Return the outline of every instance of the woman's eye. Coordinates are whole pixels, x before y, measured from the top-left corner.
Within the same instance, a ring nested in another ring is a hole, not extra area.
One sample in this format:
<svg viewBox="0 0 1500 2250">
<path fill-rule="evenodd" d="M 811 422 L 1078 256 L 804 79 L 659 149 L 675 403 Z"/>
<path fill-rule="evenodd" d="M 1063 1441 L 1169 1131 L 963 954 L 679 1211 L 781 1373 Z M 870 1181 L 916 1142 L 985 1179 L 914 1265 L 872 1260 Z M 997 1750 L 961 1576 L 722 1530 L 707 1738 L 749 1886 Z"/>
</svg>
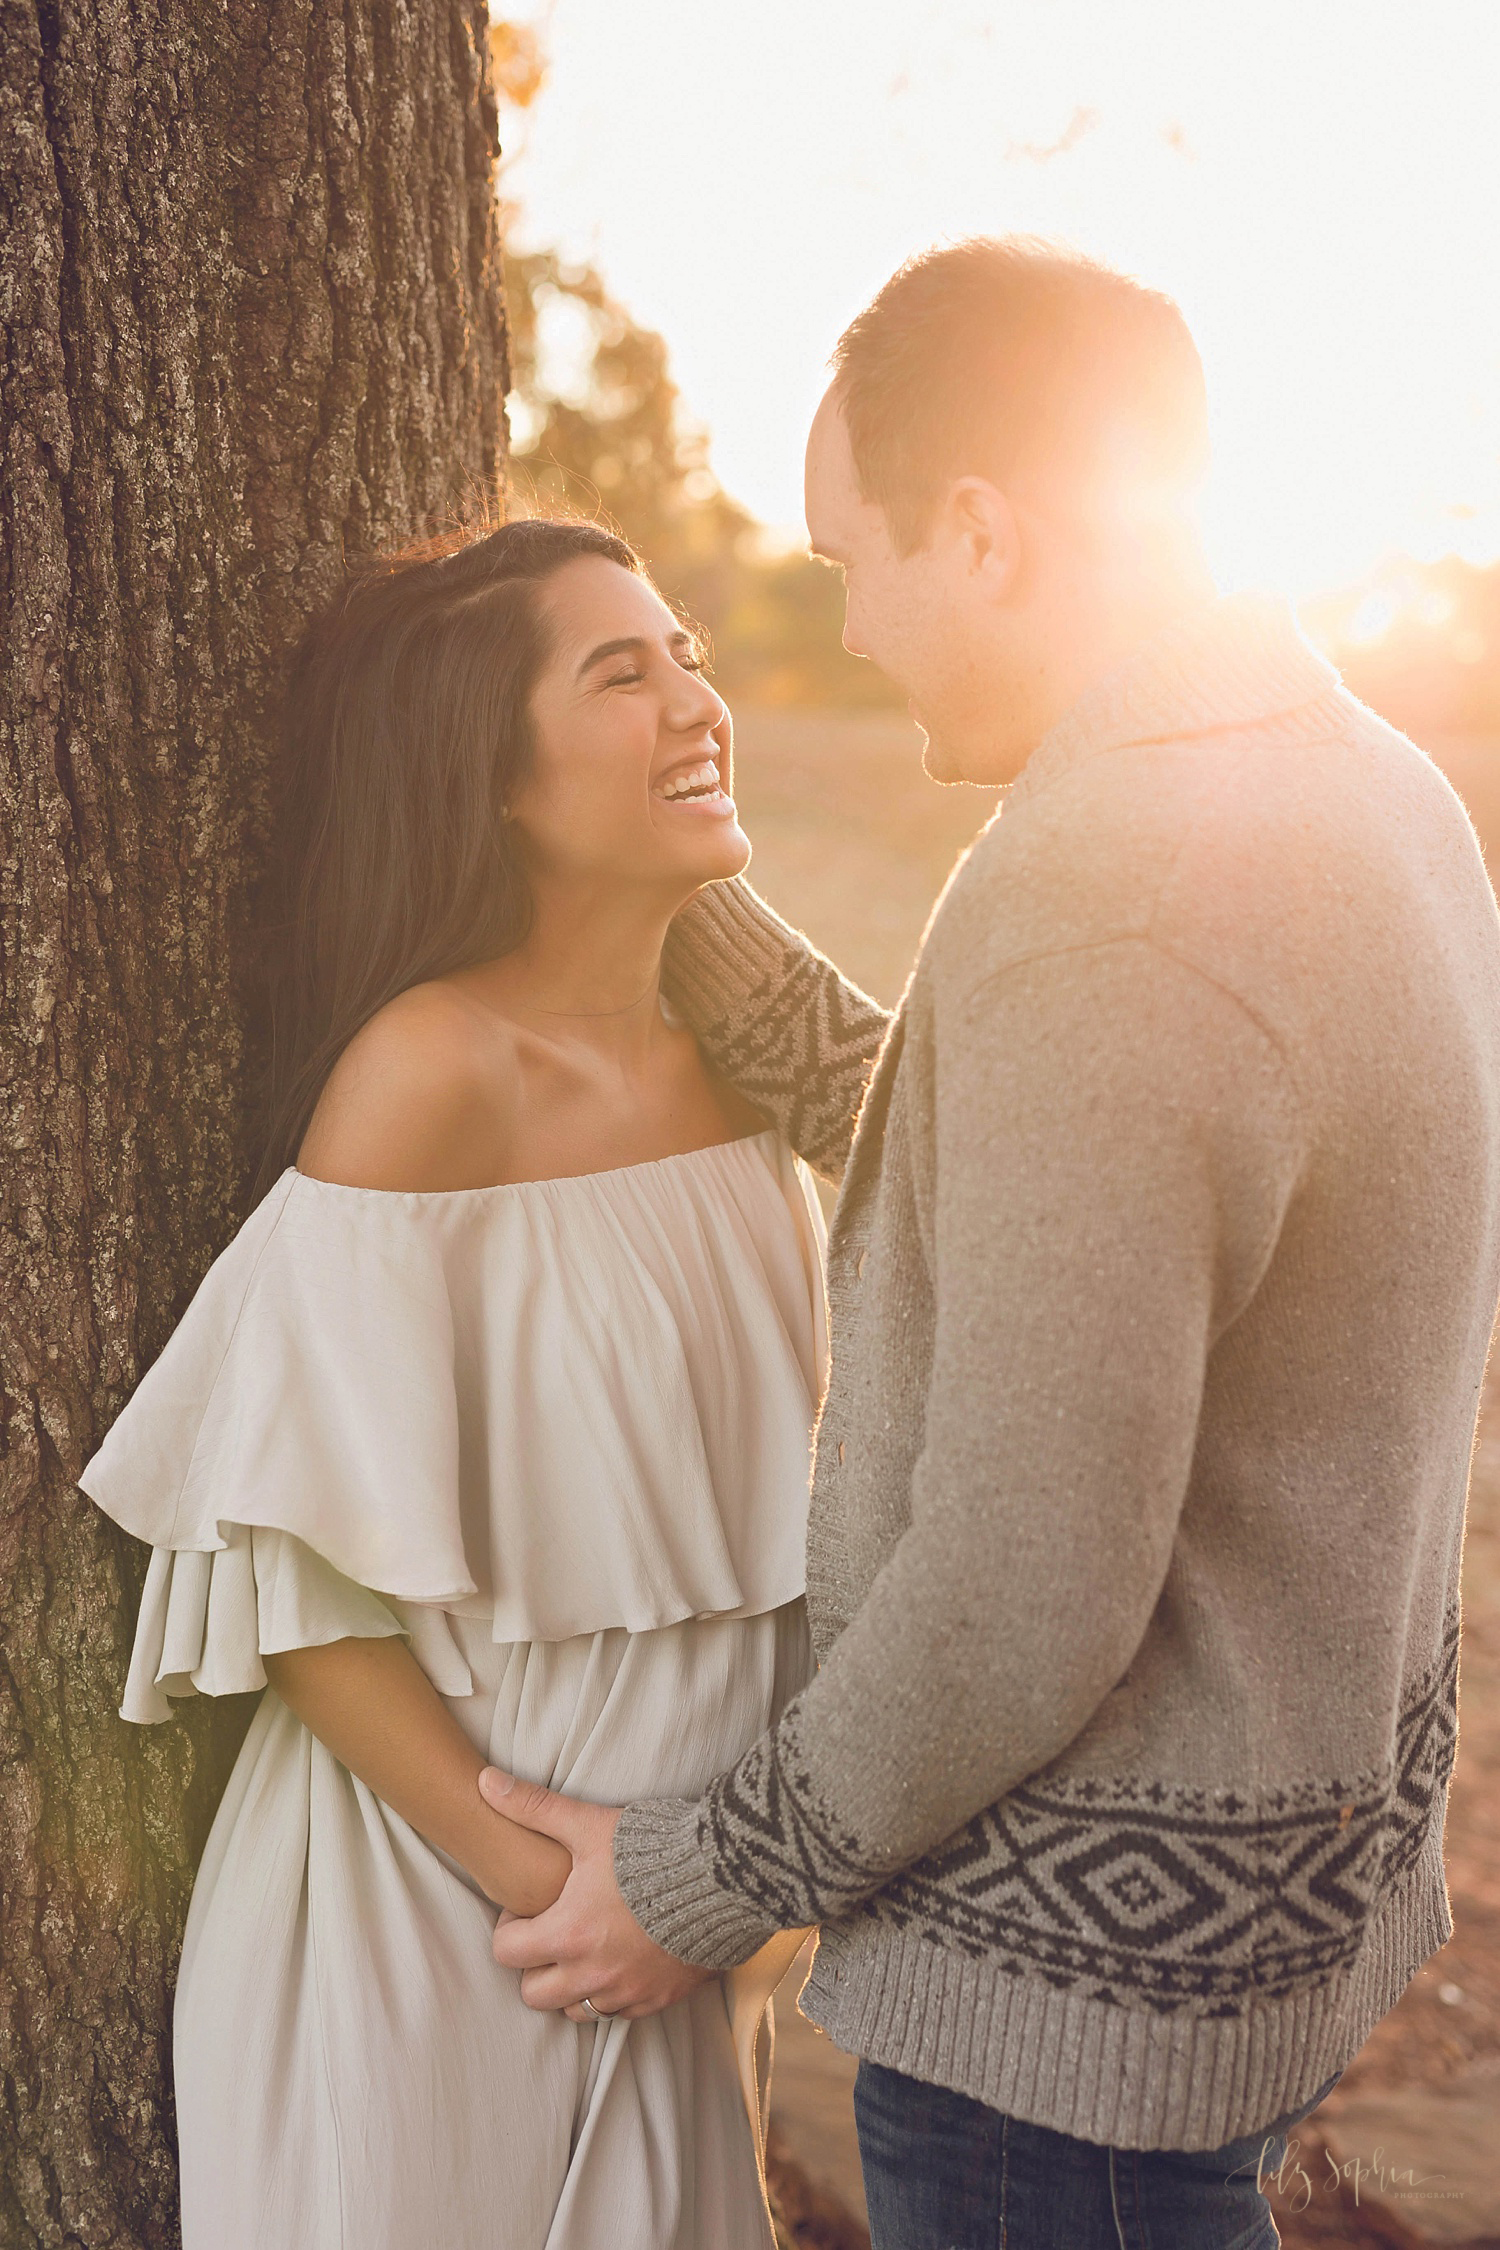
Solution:
<svg viewBox="0 0 1500 2250">
<path fill-rule="evenodd" d="M 608 680 L 605 684 L 610 687 L 624 687 L 640 684 L 644 681 L 645 673 L 638 671 L 619 674 Z"/>
</svg>

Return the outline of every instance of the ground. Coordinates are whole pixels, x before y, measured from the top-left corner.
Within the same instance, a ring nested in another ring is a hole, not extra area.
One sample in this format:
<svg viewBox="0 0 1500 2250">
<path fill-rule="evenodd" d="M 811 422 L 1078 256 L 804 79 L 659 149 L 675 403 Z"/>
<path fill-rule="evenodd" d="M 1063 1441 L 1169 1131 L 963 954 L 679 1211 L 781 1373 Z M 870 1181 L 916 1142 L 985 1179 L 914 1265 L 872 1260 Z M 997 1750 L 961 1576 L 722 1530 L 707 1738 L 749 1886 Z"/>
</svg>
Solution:
<svg viewBox="0 0 1500 2250">
<path fill-rule="evenodd" d="M 1275 2196 L 1284 2242 L 1298 2250 L 1341 2243 L 1351 2250 L 1419 2250 L 1424 2243 L 1500 2250 L 1500 1369 L 1493 1369 L 1477 1446 L 1466 1549 L 1459 1755 L 1450 1808 L 1447 1849 L 1455 1934 L 1368 2041 L 1332 2098 L 1299 2133 L 1299 2147 Z M 883 1002 L 897 998 L 929 909 L 953 860 L 988 815 L 993 799 L 982 791 L 937 788 L 921 774 L 916 731 L 895 715 L 741 713 L 736 745 L 736 792 L 757 849 L 752 878 L 772 902 Z M 866 2243 L 850 2102 L 854 2064 L 795 2013 L 785 1992 L 779 2004 L 779 2074 L 773 2085 L 774 2166 L 786 2238 L 811 2250 L 849 2250 Z M 1500 871 L 1500 743 L 1429 743 L 1468 805 L 1495 871 Z"/>
</svg>

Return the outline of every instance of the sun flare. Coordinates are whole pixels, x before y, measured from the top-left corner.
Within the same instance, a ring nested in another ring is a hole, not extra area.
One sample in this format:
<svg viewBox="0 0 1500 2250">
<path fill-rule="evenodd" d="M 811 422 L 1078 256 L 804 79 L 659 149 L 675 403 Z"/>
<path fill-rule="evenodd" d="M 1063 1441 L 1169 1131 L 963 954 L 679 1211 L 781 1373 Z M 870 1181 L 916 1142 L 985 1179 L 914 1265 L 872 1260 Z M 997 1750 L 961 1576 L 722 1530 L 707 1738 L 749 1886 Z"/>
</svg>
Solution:
<svg viewBox="0 0 1500 2250">
<path fill-rule="evenodd" d="M 687 13 L 677 0 L 548 0 L 543 16 L 553 75 L 505 179 L 527 231 L 594 258 L 638 317 L 667 336 L 686 401 L 711 429 L 717 473 L 771 528 L 800 531 L 801 445 L 840 326 L 904 256 L 932 240 L 975 232 L 1022 230 L 1070 239 L 1177 294 L 1200 340 L 1215 406 L 1216 466 L 1205 518 L 1224 584 L 1274 583 L 1298 597 L 1359 579 L 1389 553 L 1488 561 L 1500 553 L 1500 151 L 1491 98 L 1500 34 L 1491 0 L 1443 0 L 1417 11 L 1388 0 L 1254 0 L 1016 0 L 993 7 L 943 0 L 918 13 L 891 0 L 768 0 L 751 12 L 714 0 Z"/>
</svg>

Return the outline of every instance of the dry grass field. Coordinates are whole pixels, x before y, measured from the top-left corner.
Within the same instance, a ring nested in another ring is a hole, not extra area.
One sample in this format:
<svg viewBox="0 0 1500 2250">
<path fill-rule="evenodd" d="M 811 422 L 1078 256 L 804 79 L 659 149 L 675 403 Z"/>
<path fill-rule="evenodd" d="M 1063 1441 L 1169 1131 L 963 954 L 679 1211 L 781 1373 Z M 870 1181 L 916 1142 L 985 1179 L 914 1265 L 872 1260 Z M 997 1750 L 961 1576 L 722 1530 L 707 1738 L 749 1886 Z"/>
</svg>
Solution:
<svg viewBox="0 0 1500 2250">
<path fill-rule="evenodd" d="M 1500 2246 L 1500 1382 L 1493 1378 L 1476 1454 L 1466 1558 L 1461 1742 L 1449 1822 L 1449 1861 L 1456 1934 L 1373 2036 L 1332 2099 L 1302 2133 L 1312 2191 L 1304 2210 L 1300 2192 L 1282 2198 L 1279 2219 L 1289 2245 L 1346 2244 L 1353 2250 L 1411 2250 L 1424 2243 Z M 756 849 L 751 878 L 771 902 L 883 1002 L 897 999 L 933 901 L 956 856 L 990 815 L 994 799 L 983 791 L 935 786 L 921 772 L 917 730 L 894 714 L 743 712 L 737 717 L 735 789 Z M 854 2067 L 782 2002 L 778 2043 L 783 2065 L 772 2103 L 778 2145 L 797 2167 L 800 2218 L 788 2238 L 829 2250 L 864 2242 L 849 2092 Z M 1428 745 L 1468 805 L 1495 872 L 1500 873 L 1500 743 L 1442 742 Z M 1420 2189 L 1389 2181 L 1391 2169 L 1423 2176 Z M 1384 2151 L 1385 2183 L 1368 2175 L 1375 2149 Z M 835 2206 L 852 2213 L 841 2228 Z"/>
<path fill-rule="evenodd" d="M 736 715 L 734 790 L 755 849 L 750 878 L 779 912 L 802 928 L 850 975 L 888 1006 L 898 999 L 932 904 L 955 859 L 988 818 L 996 801 L 995 792 L 933 784 L 921 770 L 919 732 L 905 716 L 836 711 L 815 713 L 753 711 Z"/>
</svg>

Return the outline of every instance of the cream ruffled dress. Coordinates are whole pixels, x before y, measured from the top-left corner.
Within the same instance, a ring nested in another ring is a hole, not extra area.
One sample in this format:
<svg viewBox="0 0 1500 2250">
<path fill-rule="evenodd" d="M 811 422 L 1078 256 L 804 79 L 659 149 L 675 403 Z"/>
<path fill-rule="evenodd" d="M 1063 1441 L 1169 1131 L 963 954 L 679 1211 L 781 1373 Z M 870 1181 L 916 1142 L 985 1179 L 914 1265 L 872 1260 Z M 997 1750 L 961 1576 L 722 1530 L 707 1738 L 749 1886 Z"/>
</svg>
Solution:
<svg viewBox="0 0 1500 2250">
<path fill-rule="evenodd" d="M 594 1176 L 447 1193 L 352 1190 L 287 1171 L 220 1259 L 81 1482 L 111 1517 L 153 1546 L 122 1715 L 143 1722 L 169 1716 L 169 1696 L 263 1689 L 262 1654 L 356 1636 L 401 1634 L 479 1751 L 516 1774 L 598 1802 L 696 1794 L 770 1726 L 812 1669 L 803 1606 L 809 1435 L 825 1354 L 821 1224 L 806 1174 L 772 1132 Z M 652 2018 L 592 2026 L 529 2010 L 488 1949 L 496 1911 L 464 1875 L 358 1781 L 267 1691 L 209 1838 L 188 1917 L 175 2013 L 185 2250 L 766 2250 L 769 2234 L 747 2078 L 755 2027 L 786 1948 Z"/>
</svg>

